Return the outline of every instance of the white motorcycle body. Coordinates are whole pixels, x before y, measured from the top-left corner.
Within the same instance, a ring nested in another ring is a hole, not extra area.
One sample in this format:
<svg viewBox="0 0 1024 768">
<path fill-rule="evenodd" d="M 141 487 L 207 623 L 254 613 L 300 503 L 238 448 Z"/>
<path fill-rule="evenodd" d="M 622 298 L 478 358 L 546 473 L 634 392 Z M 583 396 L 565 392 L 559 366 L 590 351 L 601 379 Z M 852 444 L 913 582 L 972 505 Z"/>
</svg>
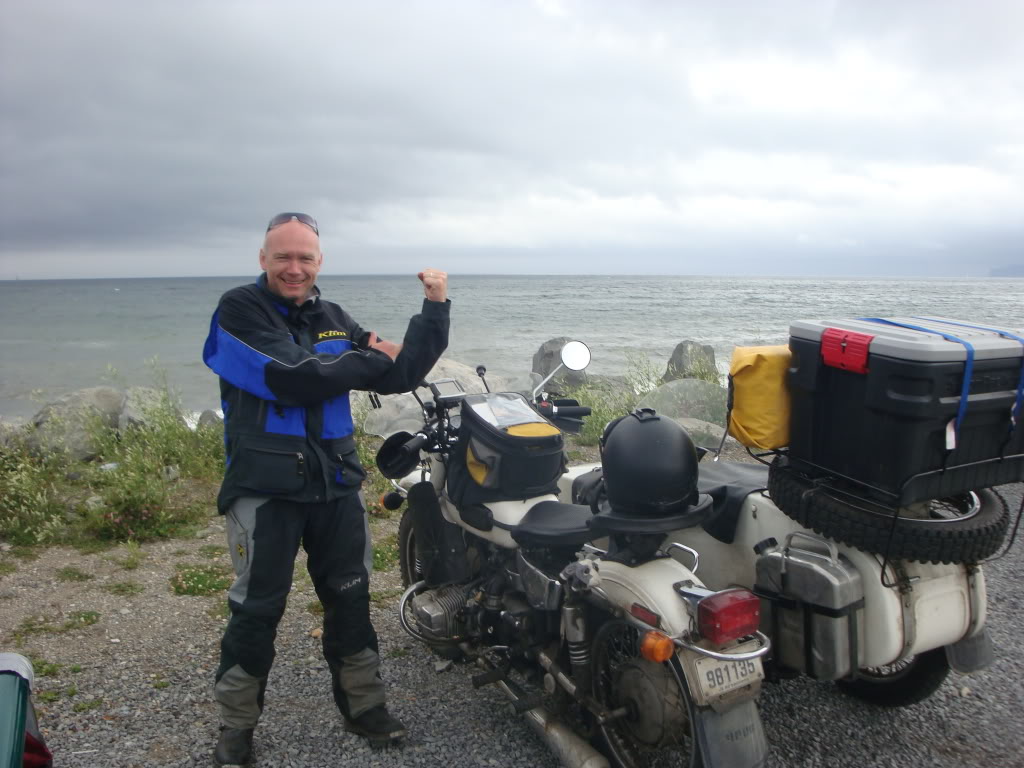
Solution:
<svg viewBox="0 0 1024 768">
<path fill-rule="evenodd" d="M 687 583 L 699 589 L 717 590 L 714 586 L 706 584 L 685 564 L 671 557 L 656 559 L 634 566 L 603 559 L 596 553 L 590 553 L 587 558 L 596 565 L 600 580 L 600 588 L 606 598 L 619 613 L 628 615 L 632 606 L 637 604 L 656 614 L 661 619 L 657 629 L 672 637 L 687 636 L 696 625 L 693 604 L 681 598 L 674 585 Z M 491 511 L 493 527 L 485 532 L 463 520 L 457 505 L 450 500 L 444 487 L 446 474 L 443 462 L 435 456 L 429 456 L 427 472 L 417 470 L 398 483 L 407 489 L 420 480 L 429 480 L 437 492 L 443 517 L 475 536 L 505 549 L 519 548 L 510 534 L 531 508 L 540 502 L 560 500 L 552 493 L 521 500 L 489 502 L 483 505 Z M 760 658 L 753 662 L 756 672 L 748 685 L 720 691 L 708 685 L 707 669 L 717 665 L 737 663 L 702 655 L 702 646 L 707 644 L 702 642 L 692 649 L 679 649 L 676 654 L 687 680 L 691 694 L 697 706 L 724 709 L 747 701 L 752 705 L 760 690 L 763 670 Z M 729 650 L 745 656 L 765 645 L 763 638 Z M 739 742 L 755 741 L 755 732 L 734 735 Z M 742 744 L 736 743 L 736 750 L 743 750 Z"/>
<path fill-rule="evenodd" d="M 785 515 L 764 492 L 752 493 L 744 500 L 731 544 L 711 536 L 700 525 L 671 532 L 667 540 L 687 546 L 699 554 L 699 565 L 690 561 L 690 555 L 673 548 L 672 555 L 688 561 L 708 588 L 718 590 L 734 587 L 755 588 L 758 556 L 754 546 L 771 538 L 784 543 L 792 534 L 806 552 L 820 552 L 825 559 L 830 545 L 843 563 L 857 571 L 863 588 L 863 604 L 855 621 L 857 668 L 881 667 L 930 650 L 947 646 L 977 634 L 984 627 L 986 615 L 986 592 L 982 569 L 972 566 L 901 561 L 887 564 L 883 575 L 883 558 L 824 538 Z M 559 481 L 561 499 L 570 499 L 573 479 L 601 465 L 591 464 L 571 468 Z M 777 656 L 787 651 L 785 634 L 772 638 Z M 807 602 L 814 603 L 816 595 L 805 595 Z"/>
</svg>

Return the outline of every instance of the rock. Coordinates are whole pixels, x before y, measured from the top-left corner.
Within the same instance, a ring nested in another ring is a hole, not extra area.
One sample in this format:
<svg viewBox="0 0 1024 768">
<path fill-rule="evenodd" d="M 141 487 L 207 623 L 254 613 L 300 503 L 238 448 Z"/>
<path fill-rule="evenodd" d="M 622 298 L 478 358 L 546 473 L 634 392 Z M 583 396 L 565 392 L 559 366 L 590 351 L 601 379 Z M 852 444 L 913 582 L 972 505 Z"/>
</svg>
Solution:
<svg viewBox="0 0 1024 768">
<path fill-rule="evenodd" d="M 94 423 L 108 427 L 116 427 L 124 398 L 123 392 L 106 386 L 85 389 L 70 393 L 47 405 L 34 416 L 26 434 L 26 446 L 35 453 L 65 452 L 74 460 L 84 461 L 95 457 L 98 448 L 92 435 Z"/>
<path fill-rule="evenodd" d="M 532 364 L 532 372 L 538 374 L 543 378 L 558 367 L 561 363 L 560 354 L 562 347 L 568 342 L 573 340 L 568 337 L 556 337 L 543 343 L 533 357 Z M 584 371 L 573 371 L 563 368 L 554 378 L 544 386 L 548 390 L 560 388 L 564 389 L 583 385 L 588 380 Z"/>
<path fill-rule="evenodd" d="M 702 345 L 694 341 L 684 340 L 676 346 L 669 360 L 662 382 L 667 382 L 687 378 L 707 379 L 710 374 L 718 375 L 714 350 L 710 345 Z"/>
<path fill-rule="evenodd" d="M 97 495 L 93 495 L 85 500 L 84 505 L 88 511 L 96 511 L 103 508 L 105 505 L 103 498 Z"/>
<path fill-rule="evenodd" d="M 453 660 L 442 660 L 434 662 L 434 668 L 436 673 L 441 673 L 446 671 L 450 669 L 453 665 Z"/>
<path fill-rule="evenodd" d="M 178 412 L 165 393 L 149 387 L 131 387 L 126 391 L 117 426 L 120 431 L 133 427 L 142 427 L 146 425 L 147 419 L 152 420 L 154 411 L 170 407 L 177 418 L 184 424 L 185 420 Z"/>
<path fill-rule="evenodd" d="M 210 408 L 202 412 L 199 417 L 197 423 L 197 429 L 214 428 L 220 428 L 223 423 L 223 418 Z"/>
<path fill-rule="evenodd" d="M 180 475 L 180 471 L 178 465 L 168 465 L 163 468 L 163 479 L 167 482 L 173 482 L 179 479 Z"/>
<path fill-rule="evenodd" d="M 316 639 L 322 638 L 323 633 L 323 629 L 318 627 L 310 631 L 310 636 Z"/>
</svg>

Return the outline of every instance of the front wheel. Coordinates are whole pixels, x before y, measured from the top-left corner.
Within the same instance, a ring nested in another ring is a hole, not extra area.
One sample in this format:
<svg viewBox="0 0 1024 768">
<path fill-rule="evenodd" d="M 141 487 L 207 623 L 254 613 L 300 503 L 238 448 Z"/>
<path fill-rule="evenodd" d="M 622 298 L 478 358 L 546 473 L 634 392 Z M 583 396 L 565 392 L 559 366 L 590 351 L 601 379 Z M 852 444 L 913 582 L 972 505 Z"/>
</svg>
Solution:
<svg viewBox="0 0 1024 768">
<path fill-rule="evenodd" d="M 645 660 L 639 653 L 639 630 L 621 620 L 608 620 L 597 632 L 592 645 L 593 687 L 595 699 L 608 711 L 625 710 L 624 715 L 603 725 L 596 724 L 595 743 L 615 768 L 644 768 L 657 765 L 700 766 L 700 758 L 693 734 L 691 718 L 693 707 L 679 663 L 675 657 L 661 664 Z"/>
<path fill-rule="evenodd" d="M 410 507 L 406 506 L 400 521 L 398 533 L 399 566 L 401 579 L 403 586 L 407 587 L 423 579 L 421 567 L 416 558 L 416 542 L 413 521 L 413 515 Z"/>
<path fill-rule="evenodd" d="M 939 648 L 882 667 L 861 669 L 856 680 L 837 680 L 837 686 L 845 693 L 873 704 L 885 707 L 900 707 L 915 704 L 931 696 L 941 685 L 950 671 L 945 649 Z"/>
</svg>

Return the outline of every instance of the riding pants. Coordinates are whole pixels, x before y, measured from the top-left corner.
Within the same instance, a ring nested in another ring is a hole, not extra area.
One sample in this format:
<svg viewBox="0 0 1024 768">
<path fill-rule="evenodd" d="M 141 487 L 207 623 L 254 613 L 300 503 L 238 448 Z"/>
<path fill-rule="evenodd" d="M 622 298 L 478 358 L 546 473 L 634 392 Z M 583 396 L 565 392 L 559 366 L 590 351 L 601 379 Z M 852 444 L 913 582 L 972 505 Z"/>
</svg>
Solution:
<svg viewBox="0 0 1024 768">
<path fill-rule="evenodd" d="M 350 719 L 385 701 L 384 686 L 380 676 L 377 637 L 369 617 L 369 575 L 373 567 L 368 521 L 358 495 L 353 494 L 328 503 L 297 503 L 262 497 L 242 497 L 235 500 L 226 515 L 227 538 L 236 576 L 228 597 L 231 616 L 221 643 L 221 657 L 214 688 L 223 725 L 234 728 L 254 728 L 262 711 L 267 678 L 274 659 L 274 641 L 292 583 L 294 564 L 300 542 L 308 555 L 308 571 L 324 611 L 322 649 L 331 673 L 334 698 L 341 713 Z"/>
</svg>

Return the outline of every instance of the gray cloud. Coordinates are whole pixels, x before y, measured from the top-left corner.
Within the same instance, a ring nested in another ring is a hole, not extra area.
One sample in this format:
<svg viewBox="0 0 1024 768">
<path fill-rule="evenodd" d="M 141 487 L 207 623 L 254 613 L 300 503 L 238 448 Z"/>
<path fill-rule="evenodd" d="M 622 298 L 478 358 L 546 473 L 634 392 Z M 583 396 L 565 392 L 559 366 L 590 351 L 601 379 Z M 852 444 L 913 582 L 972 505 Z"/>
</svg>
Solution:
<svg viewBox="0 0 1024 768">
<path fill-rule="evenodd" d="M 321 220 L 325 250 L 355 272 L 404 270 L 429 258 L 455 272 L 568 272 L 581 271 L 899 274 L 985 274 L 989 267 L 1019 261 L 1024 195 L 1024 59 L 1013 33 L 1024 26 L 1024 13 L 1016 2 L 788 3 L 543 2 L 221 3 L 65 2 L 10 0 L 0 38 L 0 277 L 250 273 L 264 220 L 276 210 L 307 209 Z"/>
</svg>

